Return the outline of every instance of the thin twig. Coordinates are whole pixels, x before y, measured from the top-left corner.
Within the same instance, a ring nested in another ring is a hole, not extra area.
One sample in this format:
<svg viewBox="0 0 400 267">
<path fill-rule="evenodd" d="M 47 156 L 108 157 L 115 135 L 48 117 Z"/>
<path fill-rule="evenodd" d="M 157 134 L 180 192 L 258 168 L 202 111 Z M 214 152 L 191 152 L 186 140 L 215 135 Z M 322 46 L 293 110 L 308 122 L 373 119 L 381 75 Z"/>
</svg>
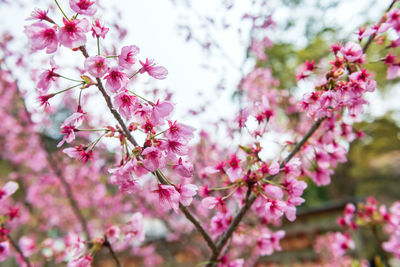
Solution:
<svg viewBox="0 0 400 267">
<path fill-rule="evenodd" d="M 375 37 L 376 37 L 377 34 L 376 33 L 372 33 L 374 34 L 370 35 L 362 50 L 363 52 L 364 53 L 365 53 Z M 393 0 L 392 2 L 387 9 L 386 8 L 385 14 L 391 10 L 396 2 L 397 2 L 397 0 Z M 383 16 L 378 24 L 379 25 L 383 23 L 384 22 L 384 18 Z"/>
<path fill-rule="evenodd" d="M 85 233 L 89 241 L 90 239 L 91 241 L 91 237 L 89 229 L 87 225 L 87 222 L 80 209 L 76 200 L 74 196 L 70 185 L 65 178 L 61 170 L 58 166 L 57 162 L 54 159 L 50 152 L 47 152 L 47 158 L 49 162 L 50 167 L 56 175 L 62 184 L 66 193 L 67 198 L 72 209 L 76 216 L 80 222 L 82 229 Z"/>
<path fill-rule="evenodd" d="M 122 267 L 122 266 L 117 256 L 112 247 L 111 243 L 108 240 L 106 236 L 105 238 L 105 242 L 104 240 L 103 246 L 107 247 L 111 255 L 115 262 L 117 267 Z"/>
<path fill-rule="evenodd" d="M 13 247 L 17 252 L 23 260 L 27 266 L 27 267 L 31 267 L 32 266 L 29 260 L 24 254 L 22 250 L 17 243 L 13 240 L 9 234 L 7 234 L 8 239 L 9 241 Z"/>
</svg>

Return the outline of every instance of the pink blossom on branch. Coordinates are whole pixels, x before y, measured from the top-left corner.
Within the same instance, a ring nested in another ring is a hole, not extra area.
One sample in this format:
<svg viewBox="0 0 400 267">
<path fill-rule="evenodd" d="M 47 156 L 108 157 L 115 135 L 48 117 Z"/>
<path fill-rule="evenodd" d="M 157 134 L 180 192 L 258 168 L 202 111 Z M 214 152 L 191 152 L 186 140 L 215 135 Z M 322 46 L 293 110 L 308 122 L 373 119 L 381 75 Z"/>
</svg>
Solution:
<svg viewBox="0 0 400 267">
<path fill-rule="evenodd" d="M 93 56 L 87 58 L 84 63 L 85 70 L 89 72 L 93 77 L 100 78 L 104 76 L 108 71 L 109 69 L 108 62 L 107 58 L 106 58 L 102 56 Z"/>
<path fill-rule="evenodd" d="M 69 3 L 72 10 L 73 10 L 79 14 L 83 15 L 92 16 L 96 13 L 97 10 L 94 5 L 95 3 L 95 1 L 85 0 L 69 0 Z"/>
<path fill-rule="evenodd" d="M 140 73 L 142 74 L 146 72 L 151 76 L 156 79 L 163 80 L 161 79 L 165 79 L 168 74 L 168 72 L 166 68 L 162 66 L 159 66 L 155 65 L 154 61 L 146 58 L 146 60 L 145 62 L 139 61 L 142 66 L 141 70 L 140 68 Z"/>
<path fill-rule="evenodd" d="M 136 60 L 135 56 L 140 52 L 140 48 L 134 45 L 129 45 L 131 46 L 125 46 L 121 49 L 121 53 L 118 57 L 119 66 L 125 69 L 129 69 L 134 63 L 135 65 Z"/>
<path fill-rule="evenodd" d="M 179 207 L 180 195 L 174 186 L 158 184 L 158 189 L 154 190 L 153 192 L 157 194 L 158 194 L 159 204 L 161 209 L 165 210 L 172 209 L 176 212 L 178 211 Z"/>
<path fill-rule="evenodd" d="M 86 44 L 86 34 L 90 29 L 90 25 L 87 19 L 83 18 L 84 19 L 72 19 L 68 21 L 67 19 L 63 18 L 64 26 L 60 28 L 58 36 L 60 44 L 64 45 L 65 47 L 72 48 L 77 48 Z"/>
<path fill-rule="evenodd" d="M 55 28 L 51 27 L 46 24 L 42 22 L 36 22 L 29 26 L 25 26 L 25 30 L 24 31 L 30 41 L 31 50 L 35 51 L 39 50 L 46 49 L 46 53 L 53 53 L 57 50 L 58 44 L 58 36 Z"/>
</svg>

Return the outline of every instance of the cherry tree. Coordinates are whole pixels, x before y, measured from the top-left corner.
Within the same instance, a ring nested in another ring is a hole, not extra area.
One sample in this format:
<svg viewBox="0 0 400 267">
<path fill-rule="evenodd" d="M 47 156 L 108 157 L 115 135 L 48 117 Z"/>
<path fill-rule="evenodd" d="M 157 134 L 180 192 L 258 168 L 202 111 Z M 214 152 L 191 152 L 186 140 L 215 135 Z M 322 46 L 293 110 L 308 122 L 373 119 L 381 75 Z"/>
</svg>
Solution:
<svg viewBox="0 0 400 267">
<path fill-rule="evenodd" d="M 134 44 L 122 45 L 120 39 L 111 39 L 113 30 L 123 36 L 123 30 L 98 19 L 98 13 L 105 12 L 94 0 L 70 0 L 68 4 L 55 1 L 51 9 L 34 9 L 24 30 L 30 45 L 23 53 L 51 55 L 44 61 L 48 69 L 37 72 L 36 88 L 37 104 L 43 108 L 38 112 L 30 112 L 25 96 L 26 92 L 21 88 L 7 64 L 7 57 L 13 53 L 6 37 L 1 43 L 4 54 L 0 74 L 0 112 L 4 127 L 0 128 L 1 157 L 9 163 L 9 173 L 0 190 L 1 211 L 0 246 L 0 262 L 14 256 L 20 266 L 43 266 L 47 261 L 72 266 L 90 266 L 100 257 L 112 258 L 114 266 L 124 266 L 126 258 L 135 257 L 146 266 L 160 266 L 167 260 L 151 241 L 152 223 L 159 222 L 163 227 L 166 243 L 181 242 L 202 266 L 254 266 L 261 256 L 268 256 L 281 249 L 280 241 L 286 234 L 280 227 L 283 220 L 296 221 L 296 209 L 306 201 L 303 197 L 308 177 L 318 186 L 328 186 L 336 166 L 346 161 L 347 145 L 355 139 L 363 137 L 363 133 L 352 125 L 361 118 L 368 103 L 364 97 L 376 89 L 377 83 L 365 65 L 370 62 L 367 52 L 371 44 L 380 45 L 387 55 L 378 63 L 387 65 L 387 80 L 400 77 L 400 65 L 396 50 L 400 43 L 400 9 L 394 0 L 378 22 L 369 27 L 360 27 L 353 40 L 343 43 L 333 43 L 324 60 L 309 59 L 299 66 L 296 78 L 299 82 L 306 80 L 314 86 L 300 98 L 279 87 L 280 82 L 269 68 L 255 64 L 249 73 L 244 73 L 237 89 L 241 97 L 241 108 L 231 119 L 222 121 L 227 130 L 225 142 L 219 140 L 207 129 L 196 129 L 174 118 L 174 110 L 180 106 L 172 102 L 170 94 L 143 94 L 141 78 L 149 81 L 168 79 L 168 70 Z M 366 220 L 375 213 L 379 218 L 370 219 L 382 224 L 390 237 L 381 241 L 383 250 L 399 259 L 400 235 L 399 204 L 395 203 L 389 210 L 369 201 L 365 210 L 356 214 Z M 260 62 L 268 59 L 264 49 L 275 44 L 267 37 L 275 24 L 270 16 L 247 14 L 245 18 L 251 20 L 254 37 L 248 50 Z M 346 250 L 355 247 L 350 235 L 337 232 L 318 239 L 315 246 L 317 252 L 329 251 L 328 264 L 347 262 Z M 52 125 L 51 118 L 57 111 L 57 105 L 65 107 L 69 114 L 58 127 L 63 137 L 56 143 L 42 131 Z M 270 149 L 265 141 L 271 134 L 280 137 L 279 150 L 271 159 L 264 155 Z M 354 206 L 347 206 L 344 217 L 339 220 L 340 225 L 354 228 Z M 80 58 L 72 67 L 59 59 L 59 55 Z M 111 48 L 104 44 L 108 38 L 114 43 Z M 19 64 L 25 65 L 22 53 Z M 253 3 L 262 7 L 265 2 Z"/>
</svg>

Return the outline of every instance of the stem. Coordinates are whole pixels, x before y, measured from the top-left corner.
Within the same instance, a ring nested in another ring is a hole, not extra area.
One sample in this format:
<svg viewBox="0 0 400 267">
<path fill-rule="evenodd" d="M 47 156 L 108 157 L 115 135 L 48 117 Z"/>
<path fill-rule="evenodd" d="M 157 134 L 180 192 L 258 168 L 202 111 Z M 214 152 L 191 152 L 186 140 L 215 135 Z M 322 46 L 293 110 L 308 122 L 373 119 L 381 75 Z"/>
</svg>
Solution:
<svg viewBox="0 0 400 267">
<path fill-rule="evenodd" d="M 53 94 L 56 95 L 62 93 L 77 87 L 82 85 L 83 83 L 82 81 L 81 83 L 71 87 L 65 89 L 55 93 Z"/>
<path fill-rule="evenodd" d="M 109 56 L 106 56 L 106 58 L 115 58 L 119 56 L 117 55 L 113 55 Z"/>
<path fill-rule="evenodd" d="M 62 13 L 65 18 L 69 21 L 71 21 L 69 19 L 62 9 L 57 1 L 58 0 L 54 0 L 57 6 Z"/>
<path fill-rule="evenodd" d="M 377 34 L 375 33 L 371 35 L 370 35 L 367 41 L 362 49 L 363 53 L 365 53 L 375 37 L 376 37 Z M 385 14 L 390 11 L 393 7 L 397 0 L 393 0 L 387 9 L 386 8 Z M 383 23 L 384 19 L 383 15 L 379 23 L 377 24 L 379 25 Z"/>
<path fill-rule="evenodd" d="M 21 257 L 27 266 L 27 267 L 31 267 L 32 266 L 29 260 L 24 254 L 22 250 L 17 243 L 13 240 L 9 234 L 7 234 L 8 239 L 13 247 Z"/>
<path fill-rule="evenodd" d="M 111 244 L 108 240 L 106 236 L 103 245 L 108 248 L 109 251 L 116 264 L 117 267 L 122 267 L 122 266 L 116 254 L 113 249 Z"/>
<path fill-rule="evenodd" d="M 59 77 L 72 81 L 82 83 L 82 80 L 77 80 L 66 77 L 62 75 L 58 74 Z"/>
<path fill-rule="evenodd" d="M 100 49 L 99 36 L 97 36 L 97 46 L 98 54 L 100 57 Z"/>
<path fill-rule="evenodd" d="M 128 78 L 131 79 L 135 76 L 140 72 L 140 68 L 138 71 L 133 74 L 133 75 Z"/>
<path fill-rule="evenodd" d="M 153 102 L 146 99 L 147 98 L 142 97 L 139 95 L 130 90 L 128 90 L 128 91 L 137 97 L 150 104 L 150 105 L 154 105 L 154 103 Z"/>
<path fill-rule="evenodd" d="M 385 265 L 389 267 L 391 267 L 390 263 L 389 262 L 388 256 L 384 250 L 383 250 L 381 245 L 382 243 L 382 241 L 379 235 L 377 225 L 372 225 L 371 228 L 372 231 L 377 243 L 378 243 L 379 249 L 380 254 L 382 255 L 382 259 Z"/>
</svg>

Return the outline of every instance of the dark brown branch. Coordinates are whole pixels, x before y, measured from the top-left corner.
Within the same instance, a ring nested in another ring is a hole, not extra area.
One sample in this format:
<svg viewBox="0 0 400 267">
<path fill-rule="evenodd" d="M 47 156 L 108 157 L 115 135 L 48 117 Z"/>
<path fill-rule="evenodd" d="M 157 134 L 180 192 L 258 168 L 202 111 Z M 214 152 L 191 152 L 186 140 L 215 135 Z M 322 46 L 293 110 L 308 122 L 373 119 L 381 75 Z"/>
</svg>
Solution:
<svg viewBox="0 0 400 267">
<path fill-rule="evenodd" d="M 27 266 L 27 267 L 31 267 L 32 266 L 29 260 L 24 254 L 22 250 L 17 243 L 13 240 L 9 234 L 7 236 L 9 241 L 13 247 L 17 252 L 23 260 Z"/>
<path fill-rule="evenodd" d="M 115 262 L 117 267 L 122 267 L 122 266 L 116 254 L 113 249 L 111 244 L 108 240 L 106 236 L 105 238 L 105 242 L 104 240 L 103 246 L 107 247 L 112 257 Z"/>
<path fill-rule="evenodd" d="M 96 78 L 97 83 L 96 85 L 102 94 L 105 100 L 110 111 L 118 122 L 122 129 L 124 136 L 135 146 L 139 146 L 135 139 L 130 132 L 126 125 L 121 116 L 115 109 L 112 104 L 111 98 L 107 93 L 104 88 L 102 82 L 100 78 Z M 192 223 L 202 236 L 214 254 L 216 250 L 215 245 L 211 238 L 204 229 L 201 225 L 199 221 L 193 216 L 187 208 L 180 204 L 179 207 L 182 212 L 188 220 Z M 156 176 L 162 184 L 168 184 L 161 174 L 159 170 L 156 171 Z M 89 56 L 85 47 L 81 45 L 80 49 L 85 58 L 88 58 Z"/>
<path fill-rule="evenodd" d="M 362 50 L 363 52 L 364 53 L 365 53 L 375 37 L 376 37 L 377 34 L 375 33 L 371 35 L 370 35 Z M 387 9 L 386 8 L 385 14 L 391 10 L 396 2 L 397 2 L 397 0 L 393 0 L 392 2 Z M 383 16 L 378 24 L 379 25 L 383 23 L 384 22 L 384 18 Z"/>
<path fill-rule="evenodd" d="M 203 237 L 214 254 L 215 253 L 217 252 L 217 248 L 211 238 L 200 224 L 198 220 L 195 218 L 193 216 L 186 207 L 179 203 L 179 208 L 185 216 L 195 227 Z"/>
<path fill-rule="evenodd" d="M 237 215 L 236 215 L 228 228 L 228 230 L 222 234 L 222 236 L 217 244 L 217 248 L 216 253 L 212 254 L 209 260 L 210 264 L 207 264 L 207 267 L 211 267 L 216 265 L 221 252 L 223 248 L 234 232 L 237 228 L 239 224 L 244 217 L 244 216 L 254 203 L 257 198 L 257 195 L 251 193 L 251 187 L 249 187 L 247 194 L 252 194 L 247 198 L 243 207 L 239 211 Z M 326 118 L 322 118 L 315 122 L 310 129 L 304 136 L 301 141 L 297 143 L 290 154 L 284 159 L 280 165 L 282 167 L 294 157 L 301 148 L 315 132 L 319 127 L 324 119 Z M 267 179 L 271 179 L 277 175 L 267 177 Z"/>
</svg>

